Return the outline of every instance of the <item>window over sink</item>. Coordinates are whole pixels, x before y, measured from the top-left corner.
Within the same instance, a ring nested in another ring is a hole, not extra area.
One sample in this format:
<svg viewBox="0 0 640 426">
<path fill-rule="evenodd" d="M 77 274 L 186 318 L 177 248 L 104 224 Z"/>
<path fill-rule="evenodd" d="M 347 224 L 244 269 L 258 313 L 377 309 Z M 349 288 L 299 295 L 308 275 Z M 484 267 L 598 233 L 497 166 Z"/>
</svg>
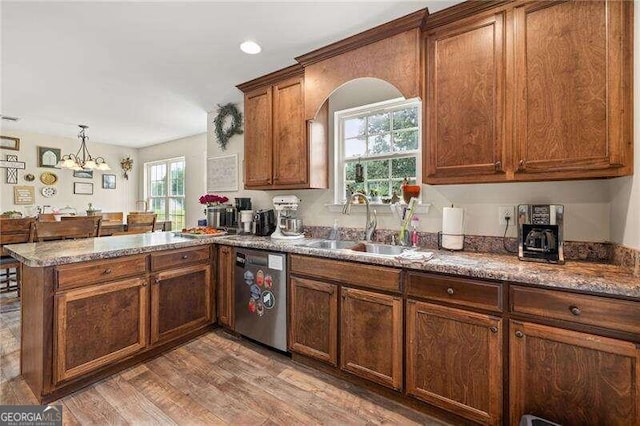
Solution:
<svg viewBox="0 0 640 426">
<path fill-rule="evenodd" d="M 407 100 L 400 98 L 335 112 L 334 118 L 335 134 L 335 203 L 342 203 L 350 192 L 362 192 L 368 195 L 372 202 L 381 202 L 392 197 L 394 192 L 401 198 L 400 187 L 405 176 L 411 181 L 421 182 L 421 102 L 417 99 Z M 363 180 L 356 179 L 357 169 L 361 167 Z"/>
<path fill-rule="evenodd" d="M 186 207 L 185 202 L 185 161 L 184 157 L 145 163 L 145 198 L 149 200 L 149 209 L 156 213 L 158 221 L 164 221 L 168 220 L 172 222 L 172 229 L 183 229 L 185 226 Z"/>
</svg>

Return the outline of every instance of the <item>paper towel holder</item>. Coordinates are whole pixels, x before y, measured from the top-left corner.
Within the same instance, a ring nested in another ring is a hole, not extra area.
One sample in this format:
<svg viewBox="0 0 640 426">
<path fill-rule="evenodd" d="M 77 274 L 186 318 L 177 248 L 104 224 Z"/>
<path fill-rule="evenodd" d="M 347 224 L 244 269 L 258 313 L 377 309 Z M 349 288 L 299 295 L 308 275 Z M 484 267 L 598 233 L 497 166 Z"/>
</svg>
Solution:
<svg viewBox="0 0 640 426">
<path fill-rule="evenodd" d="M 465 234 L 445 234 L 441 231 L 437 233 L 438 236 L 437 241 L 437 245 L 439 250 L 458 251 L 462 251 L 464 248 L 464 240 Z M 443 248 L 442 243 L 442 237 L 444 236 L 449 236 L 462 237 L 463 243 L 462 248 L 458 249 Z"/>
</svg>

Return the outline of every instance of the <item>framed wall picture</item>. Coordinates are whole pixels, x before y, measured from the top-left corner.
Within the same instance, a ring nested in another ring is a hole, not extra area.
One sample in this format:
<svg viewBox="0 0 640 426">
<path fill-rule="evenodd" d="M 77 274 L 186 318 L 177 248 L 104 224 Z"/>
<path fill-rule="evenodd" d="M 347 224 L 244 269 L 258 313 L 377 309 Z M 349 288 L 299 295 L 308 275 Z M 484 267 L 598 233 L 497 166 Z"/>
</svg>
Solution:
<svg viewBox="0 0 640 426">
<path fill-rule="evenodd" d="M 85 195 L 92 195 L 93 193 L 93 183 L 78 182 L 74 182 L 73 190 L 74 194 Z"/>
<path fill-rule="evenodd" d="M 88 179 L 92 179 L 93 177 L 93 170 L 86 170 L 82 169 L 84 170 L 74 170 L 73 175 L 73 177 L 80 178 Z"/>
<path fill-rule="evenodd" d="M 56 148 L 44 147 L 38 147 L 38 167 L 57 168 L 57 165 L 60 160 L 61 156 L 61 150 Z"/>
<path fill-rule="evenodd" d="M 19 150 L 20 143 L 20 139 L 18 138 L 11 137 L 5 136 L 0 136 L 0 148 L 4 149 L 13 150 Z"/>
<path fill-rule="evenodd" d="M 105 189 L 116 189 L 116 175 L 114 174 L 103 174 L 102 177 L 102 188 Z"/>
<path fill-rule="evenodd" d="M 31 205 L 35 204 L 35 186 L 14 186 L 14 205 Z"/>
</svg>

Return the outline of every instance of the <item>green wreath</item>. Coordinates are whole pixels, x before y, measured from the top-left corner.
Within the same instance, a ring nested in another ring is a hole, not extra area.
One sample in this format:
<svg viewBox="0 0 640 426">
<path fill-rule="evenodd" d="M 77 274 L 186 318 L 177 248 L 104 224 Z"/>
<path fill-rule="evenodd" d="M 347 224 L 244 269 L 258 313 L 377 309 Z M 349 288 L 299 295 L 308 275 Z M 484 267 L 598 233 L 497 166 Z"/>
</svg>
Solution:
<svg viewBox="0 0 640 426">
<path fill-rule="evenodd" d="M 243 134 L 242 125 L 242 113 L 240 113 L 235 104 L 231 103 L 222 106 L 218 105 L 218 113 L 214 121 L 214 130 L 220 146 L 222 150 L 225 150 L 228 142 L 233 135 L 238 134 Z M 231 119 L 230 126 L 225 128 L 225 124 L 229 116 Z"/>
</svg>

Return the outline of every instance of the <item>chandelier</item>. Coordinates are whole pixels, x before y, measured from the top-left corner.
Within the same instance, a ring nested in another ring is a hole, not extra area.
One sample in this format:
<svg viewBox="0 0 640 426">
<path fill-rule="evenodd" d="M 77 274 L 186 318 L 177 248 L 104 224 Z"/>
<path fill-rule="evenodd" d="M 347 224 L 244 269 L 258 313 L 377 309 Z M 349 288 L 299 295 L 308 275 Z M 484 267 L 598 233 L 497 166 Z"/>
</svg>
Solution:
<svg viewBox="0 0 640 426">
<path fill-rule="evenodd" d="M 77 153 L 64 155 L 58 163 L 58 167 L 65 169 L 80 170 L 84 169 L 89 170 L 112 170 L 102 157 L 93 158 L 87 149 L 86 142 L 89 139 L 85 132 L 88 126 L 84 125 L 79 125 L 81 130 L 77 137 L 82 141 L 80 147 Z"/>
</svg>

